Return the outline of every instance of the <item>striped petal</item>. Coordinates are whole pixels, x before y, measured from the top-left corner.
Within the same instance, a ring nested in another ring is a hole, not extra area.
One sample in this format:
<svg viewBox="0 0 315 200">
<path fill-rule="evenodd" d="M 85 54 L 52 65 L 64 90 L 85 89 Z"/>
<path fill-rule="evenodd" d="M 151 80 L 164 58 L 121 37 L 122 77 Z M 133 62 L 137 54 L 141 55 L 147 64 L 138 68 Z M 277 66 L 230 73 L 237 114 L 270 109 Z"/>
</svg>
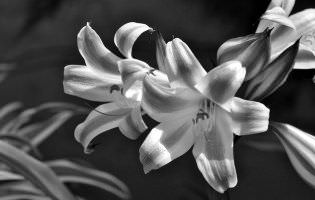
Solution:
<svg viewBox="0 0 315 200">
<path fill-rule="evenodd" d="M 166 70 L 167 74 L 172 86 L 177 87 L 183 87 L 188 86 L 193 87 L 202 77 L 206 75 L 206 72 L 190 49 L 183 41 L 178 38 L 176 38 L 166 44 L 166 63 L 167 61 Z"/>
<path fill-rule="evenodd" d="M 142 115 L 140 106 L 136 106 L 138 107 L 133 108 L 130 113 L 121 120 L 118 127 L 119 129 L 122 133 L 124 135 L 130 139 L 136 139 L 148 128 L 142 118 Z"/>
<path fill-rule="evenodd" d="M 272 10 L 277 7 L 281 8 L 284 12 L 285 16 L 288 16 L 291 12 L 295 3 L 295 0 L 271 0 L 271 1 L 266 11 L 266 13 L 270 12 L 270 10 Z M 266 28 L 270 28 L 274 27 L 275 23 L 274 25 L 273 20 L 261 20 L 258 26 L 256 31 L 257 33 L 260 32 L 264 31 Z M 273 12 L 276 11 L 275 9 Z"/>
<path fill-rule="evenodd" d="M 290 160 L 293 166 L 299 175 L 309 184 L 315 188 L 315 137 L 292 126 L 288 124 L 284 124 L 275 122 L 272 122 L 270 127 L 272 132 L 273 132 L 277 135 L 285 149 Z"/>
<path fill-rule="evenodd" d="M 290 16 L 290 18 L 297 30 L 293 30 L 284 26 L 280 26 L 274 29 L 271 36 L 271 51 L 272 59 L 274 58 L 282 52 L 289 46 L 297 40 L 303 36 L 306 35 L 312 34 L 315 30 L 315 9 L 307 9 Z M 308 43 L 307 43 L 302 44 L 304 45 L 308 46 Z M 309 43 L 309 44 L 313 44 L 313 42 Z"/>
<path fill-rule="evenodd" d="M 260 133 L 267 131 L 269 122 L 269 116 L 270 110 L 266 106 L 261 103 L 253 101 L 244 100 L 237 97 L 234 97 L 231 101 L 227 103 L 228 104 L 223 107 L 227 108 L 228 113 L 232 119 L 232 125 L 233 133 L 240 135 L 247 135 L 251 134 Z"/>
<path fill-rule="evenodd" d="M 279 56 L 272 62 L 267 66 L 265 70 L 251 80 L 249 82 L 246 89 L 245 94 L 246 99 L 255 100 L 261 100 L 265 98 L 271 94 L 279 88 L 286 80 L 293 68 L 295 59 L 298 51 L 299 45 L 299 40 L 296 43 L 287 49 Z"/>
<path fill-rule="evenodd" d="M 116 32 L 114 38 L 114 42 L 117 47 L 122 54 L 127 58 L 132 58 L 132 48 L 135 42 L 140 35 L 147 31 L 152 31 L 154 30 L 150 27 L 146 25 L 141 23 L 129 22 L 120 27 Z"/>
<path fill-rule="evenodd" d="M 223 104 L 224 103 L 235 95 L 237 91 L 243 82 L 246 73 L 246 69 L 242 66 L 240 62 L 236 61 L 231 61 L 224 63 L 217 67 L 211 70 L 207 75 L 203 77 L 195 87 L 198 91 L 213 101 L 219 104 Z"/>
<path fill-rule="evenodd" d="M 108 103 L 99 106 L 93 110 L 91 112 L 88 116 L 85 121 L 78 125 L 75 130 L 75 137 L 78 142 L 81 143 L 84 148 L 85 153 L 91 153 L 96 145 L 92 141 L 95 137 L 104 132 L 114 128 L 118 126 L 120 122 L 124 117 L 130 113 L 131 109 L 129 108 L 122 108 L 118 106 L 114 103 Z"/>
<path fill-rule="evenodd" d="M 142 106 L 145 111 L 149 114 L 149 116 L 158 121 L 163 120 L 163 118 L 159 117 L 161 114 L 182 113 L 190 113 L 190 110 L 194 110 L 198 109 L 199 103 L 202 98 L 205 98 L 201 94 L 188 88 L 173 88 L 165 87 L 161 85 L 156 83 L 150 76 L 145 76 L 143 83 L 143 87 Z M 167 120 L 167 118 L 164 119 Z"/>
<path fill-rule="evenodd" d="M 89 100 L 101 102 L 113 101 L 114 99 L 113 95 L 113 91 L 120 91 L 122 82 L 120 76 L 94 70 L 94 68 L 78 65 L 69 65 L 64 68 L 64 77 L 63 84 L 65 93 L 83 98 Z"/>
<path fill-rule="evenodd" d="M 152 170 L 157 169 L 167 164 L 173 160 L 179 157 L 189 150 L 193 143 L 193 135 L 191 131 L 192 124 L 191 120 L 187 120 L 187 116 L 186 118 L 180 118 L 167 122 L 163 122 L 156 127 L 151 130 L 151 131 L 141 146 L 139 151 L 140 153 L 140 160 L 143 165 L 144 172 L 147 173 Z"/>
<path fill-rule="evenodd" d="M 97 33 L 90 27 L 89 23 L 87 23 L 87 25 L 82 28 L 79 33 L 77 37 L 77 41 L 78 47 L 80 53 L 84 59 L 87 66 L 99 71 L 104 72 L 110 73 L 115 75 L 119 75 L 119 72 L 117 66 L 117 61 L 121 59 L 115 55 L 111 52 L 105 47 Z"/>
<path fill-rule="evenodd" d="M 199 169 L 206 180 L 216 191 L 222 193 L 229 188 L 234 187 L 237 183 L 237 177 L 234 163 L 233 148 L 233 134 L 231 124 L 231 120 L 229 116 L 219 107 L 214 105 L 214 106 L 209 116 L 213 116 L 200 120 L 199 122 L 204 128 L 195 128 L 196 134 L 195 132 L 196 137 L 193 149 L 193 154 L 196 160 Z M 199 127 L 198 122 L 194 127 Z"/>
<path fill-rule="evenodd" d="M 221 45 L 217 53 L 217 59 L 219 64 L 229 61 L 236 60 L 241 62 L 244 67 L 246 67 L 246 75 L 245 80 L 249 80 L 259 73 L 265 66 L 269 62 L 270 54 L 270 34 L 271 30 L 267 29 L 263 32 L 250 35 L 243 37 L 235 38 L 227 41 Z"/>
</svg>

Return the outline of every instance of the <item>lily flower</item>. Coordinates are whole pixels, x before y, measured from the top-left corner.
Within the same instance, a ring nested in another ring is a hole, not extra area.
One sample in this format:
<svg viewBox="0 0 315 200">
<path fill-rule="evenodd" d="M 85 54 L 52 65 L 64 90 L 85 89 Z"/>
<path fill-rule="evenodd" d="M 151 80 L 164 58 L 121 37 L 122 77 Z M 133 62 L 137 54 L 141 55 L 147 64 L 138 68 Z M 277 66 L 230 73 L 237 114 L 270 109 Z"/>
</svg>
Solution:
<svg viewBox="0 0 315 200">
<path fill-rule="evenodd" d="M 290 160 L 293 166 L 301 177 L 309 184 L 315 188 L 315 137 L 290 125 L 276 122 L 270 122 L 270 129 L 280 140 L 285 149 Z"/>
<path fill-rule="evenodd" d="M 287 48 L 297 41 L 300 37 L 301 40 L 298 53 L 294 67 L 294 69 L 313 69 L 315 66 L 315 33 L 315 9 L 306 9 L 291 15 L 290 14 L 292 10 L 296 0 L 272 0 L 269 5 L 258 26 L 256 32 L 260 32 L 269 26 L 269 28 L 274 27 L 274 29 L 271 34 L 271 55 L 272 59 L 273 59 Z M 287 24 L 290 23 L 291 27 Z"/>
<path fill-rule="evenodd" d="M 64 68 L 64 80 L 63 84 L 65 93 L 83 98 L 88 100 L 105 103 L 92 110 L 91 112 L 83 123 L 79 124 L 75 130 L 75 139 L 82 144 L 86 153 L 91 152 L 95 145 L 91 142 L 96 136 L 108 130 L 118 127 L 125 136 L 131 139 L 135 139 L 148 128 L 142 118 L 142 114 L 140 104 L 142 93 L 142 89 L 138 82 L 128 82 L 122 74 L 127 73 L 131 73 L 132 68 L 127 70 L 124 67 L 128 61 L 133 60 L 139 65 L 143 66 L 141 73 L 143 76 L 153 69 L 145 63 L 135 59 L 132 56 L 132 47 L 137 38 L 143 33 L 147 31 L 151 31 L 153 29 L 144 24 L 131 22 L 124 25 L 117 30 L 114 38 L 114 42 L 120 51 L 128 60 L 118 57 L 105 47 L 96 32 L 88 24 L 81 29 L 78 35 L 77 40 L 79 51 L 85 61 L 85 65 L 69 65 Z M 154 74 L 154 79 L 161 82 L 167 82 L 167 77 L 161 73 Z"/>
<path fill-rule="evenodd" d="M 207 73 L 187 45 L 177 37 L 165 45 L 165 50 L 157 54 L 166 56 L 158 57 L 158 61 L 165 64 L 163 69 L 166 73 L 170 82 L 170 87 L 163 86 L 155 81 L 149 76 L 144 76 L 143 85 L 142 107 L 151 117 L 161 122 L 159 125 L 152 129 L 140 148 L 140 157 L 145 173 L 151 170 L 160 168 L 185 153 L 193 146 L 193 153 L 199 169 L 208 183 L 217 191 L 222 193 L 227 189 L 233 187 L 237 184 L 237 177 L 234 164 L 233 149 L 233 133 L 240 135 L 245 135 L 264 132 L 268 129 L 269 109 L 262 104 L 257 102 L 244 100 L 234 96 L 245 78 L 246 70 L 239 61 L 231 61 L 223 63 Z M 163 47 L 163 42 L 159 42 L 158 48 Z"/>
</svg>

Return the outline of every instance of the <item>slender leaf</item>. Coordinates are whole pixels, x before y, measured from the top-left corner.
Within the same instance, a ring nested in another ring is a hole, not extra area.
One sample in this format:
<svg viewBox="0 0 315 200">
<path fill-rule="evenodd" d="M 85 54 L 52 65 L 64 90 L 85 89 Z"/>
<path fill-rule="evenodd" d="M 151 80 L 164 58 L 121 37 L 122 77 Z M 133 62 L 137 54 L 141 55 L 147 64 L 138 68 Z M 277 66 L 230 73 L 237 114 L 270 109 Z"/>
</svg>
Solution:
<svg viewBox="0 0 315 200">
<path fill-rule="evenodd" d="M 72 117 L 73 113 L 68 111 L 64 111 L 57 114 L 56 114 L 49 119 L 43 122 L 35 123 L 22 128 L 16 132 L 16 135 L 23 137 L 30 141 L 30 142 L 33 146 L 37 146 L 42 142 L 61 126 L 71 117 Z"/>
<path fill-rule="evenodd" d="M 33 184 L 39 188 L 48 196 L 55 200 L 75 200 L 75 198 L 63 184 L 59 182 L 59 180 L 55 173 L 48 167 L 44 164 L 32 157 L 12 146 L 4 142 L 0 141 L 0 160 L 22 175 Z"/>
<path fill-rule="evenodd" d="M 104 172 L 98 170 L 83 166 L 67 160 L 56 160 L 48 162 L 48 164 L 54 171 L 59 177 L 62 181 L 67 182 L 78 183 L 92 186 L 97 187 L 104 190 L 109 192 L 123 199 L 130 199 L 130 194 L 129 190 L 125 184 L 117 178 L 112 175 L 108 173 Z"/>
</svg>

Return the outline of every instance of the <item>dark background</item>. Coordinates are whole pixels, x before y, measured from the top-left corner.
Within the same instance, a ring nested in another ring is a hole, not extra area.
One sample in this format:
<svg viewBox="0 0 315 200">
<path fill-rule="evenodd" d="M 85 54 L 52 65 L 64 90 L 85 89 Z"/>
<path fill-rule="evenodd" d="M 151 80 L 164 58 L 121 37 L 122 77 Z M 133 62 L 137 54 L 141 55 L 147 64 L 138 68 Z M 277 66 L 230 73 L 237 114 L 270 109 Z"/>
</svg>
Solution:
<svg viewBox="0 0 315 200">
<path fill-rule="evenodd" d="M 62 87 L 63 67 L 68 64 L 84 64 L 76 45 L 76 34 L 87 22 L 91 22 L 92 27 L 97 31 L 106 46 L 115 53 L 119 54 L 113 43 L 114 32 L 124 23 L 134 21 L 147 24 L 162 32 L 166 40 L 178 37 L 184 40 L 191 48 L 205 68 L 209 69 L 216 56 L 216 50 L 225 40 L 254 32 L 260 16 L 269 4 L 269 0 L 252 1 L 248 0 L 239 1 L 199 0 L 192 1 L 168 0 L 92 0 L 0 0 L 0 63 L 10 63 L 18 68 L 12 72 L 8 79 L 0 84 L 0 106 L 12 101 L 21 101 L 27 106 L 34 106 L 47 101 L 64 101 L 76 103 L 83 106 L 85 101 L 65 94 Z M 82 158 L 92 163 L 95 167 L 114 174 L 129 186 L 134 199 L 166 200 L 187 199 L 214 199 L 215 194 L 199 172 L 190 151 L 183 156 L 157 171 L 144 175 L 138 156 L 138 149 L 145 136 L 136 141 L 131 141 L 122 136 L 116 129 L 97 138 L 101 143 L 93 154 L 84 155 L 81 146 L 74 141 L 73 132 L 76 125 L 84 119 L 84 115 L 70 121 L 40 146 L 46 160 L 63 157 Z M 229 191 L 230 199 L 314 199 L 315 191 L 300 178 L 292 167 L 284 151 L 273 134 L 261 134 L 241 138 L 235 148 L 235 158 L 239 182 L 237 186 Z M 315 133 L 315 85 L 311 82 L 315 71 L 293 71 L 286 84 L 264 102 L 271 110 L 271 120 L 289 123 L 311 133 Z M 152 35 L 144 34 L 135 45 L 135 57 L 142 59 L 154 66 L 154 39 Z M 87 195 L 88 199 L 115 199 L 115 197 L 87 187 L 74 188 L 77 192 Z M 315 1 L 298 0 L 293 12 L 315 6 Z"/>
</svg>

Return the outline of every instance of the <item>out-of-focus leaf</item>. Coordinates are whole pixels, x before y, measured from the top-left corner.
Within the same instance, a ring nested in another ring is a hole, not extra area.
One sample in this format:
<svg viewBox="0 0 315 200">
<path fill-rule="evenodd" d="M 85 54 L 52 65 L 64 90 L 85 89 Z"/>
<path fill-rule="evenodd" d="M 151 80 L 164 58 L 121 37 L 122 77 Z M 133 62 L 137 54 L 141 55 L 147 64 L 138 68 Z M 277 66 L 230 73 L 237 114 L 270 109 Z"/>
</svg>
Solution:
<svg viewBox="0 0 315 200">
<path fill-rule="evenodd" d="M 22 103 L 18 102 L 12 102 L 7 104 L 2 107 L 1 106 L 0 113 L 0 130 L 8 121 L 12 120 L 12 118 L 16 116 L 22 107 Z"/>
<path fill-rule="evenodd" d="M 21 175 L 5 170 L 0 170 L 0 181 L 13 181 L 22 180 L 24 179 Z"/>
<path fill-rule="evenodd" d="M 0 140 L 2 140 L 6 141 L 12 145 L 19 148 L 20 150 L 23 146 L 27 152 L 28 151 L 30 150 L 33 153 L 36 158 L 40 158 L 42 157 L 39 151 L 36 146 L 34 146 L 31 142 L 31 141 L 26 138 L 22 137 L 18 135 L 6 134 L 0 134 Z"/>
<path fill-rule="evenodd" d="M 0 185 L 0 195 L 3 196 L 10 194 L 17 194 L 21 193 L 22 194 L 26 194 L 39 195 L 44 196 L 43 192 L 37 188 L 32 184 L 24 179 L 24 177 L 20 180 L 8 182 Z"/>
<path fill-rule="evenodd" d="M 50 103 L 45 103 L 33 108 L 30 108 L 20 113 L 16 118 L 12 120 L 3 127 L 0 131 L 0 132 L 4 133 L 8 133 L 10 132 L 14 134 L 19 128 L 31 120 L 34 115 L 39 113 L 42 112 L 50 112 L 54 113 L 64 111 L 71 111 L 77 114 L 87 113 L 87 109 L 75 105 L 70 103 L 56 102 L 48 102 Z"/>
<path fill-rule="evenodd" d="M 12 146 L 0 140 L 0 160 L 9 166 L 14 170 L 18 172 L 34 185 L 38 187 L 43 193 L 55 200 L 75 200 L 75 198 L 63 184 L 59 180 L 55 173 L 48 167 L 44 164 L 32 157 Z"/>
<path fill-rule="evenodd" d="M 108 173 L 80 165 L 70 161 L 64 160 L 56 160 L 48 162 L 48 164 L 59 177 L 63 182 L 69 182 L 83 184 L 92 186 L 97 187 L 104 190 L 109 192 L 123 199 L 130 199 L 130 194 L 129 190 L 125 184 L 121 181 L 112 175 Z"/>
<path fill-rule="evenodd" d="M 294 65 L 294 61 L 298 51 L 299 47 L 299 41 L 298 41 L 287 49 L 265 68 L 264 70 L 251 80 L 250 80 L 246 89 L 245 96 L 246 99 L 255 100 L 261 100 L 271 94 L 281 86 L 286 80 L 289 74 L 292 70 Z"/>
<path fill-rule="evenodd" d="M 6 194 L 2 195 L 4 196 L 0 195 L 1 200 L 51 200 L 50 198 L 42 196 L 30 194 L 23 194 L 23 192 L 19 193 Z"/>
<path fill-rule="evenodd" d="M 16 132 L 16 135 L 20 136 L 29 140 L 32 145 L 37 146 L 48 137 L 62 125 L 71 117 L 73 113 L 68 111 L 63 111 L 65 112 L 61 112 L 54 115 L 49 119 L 43 122 L 35 123 L 22 128 Z"/>
</svg>

